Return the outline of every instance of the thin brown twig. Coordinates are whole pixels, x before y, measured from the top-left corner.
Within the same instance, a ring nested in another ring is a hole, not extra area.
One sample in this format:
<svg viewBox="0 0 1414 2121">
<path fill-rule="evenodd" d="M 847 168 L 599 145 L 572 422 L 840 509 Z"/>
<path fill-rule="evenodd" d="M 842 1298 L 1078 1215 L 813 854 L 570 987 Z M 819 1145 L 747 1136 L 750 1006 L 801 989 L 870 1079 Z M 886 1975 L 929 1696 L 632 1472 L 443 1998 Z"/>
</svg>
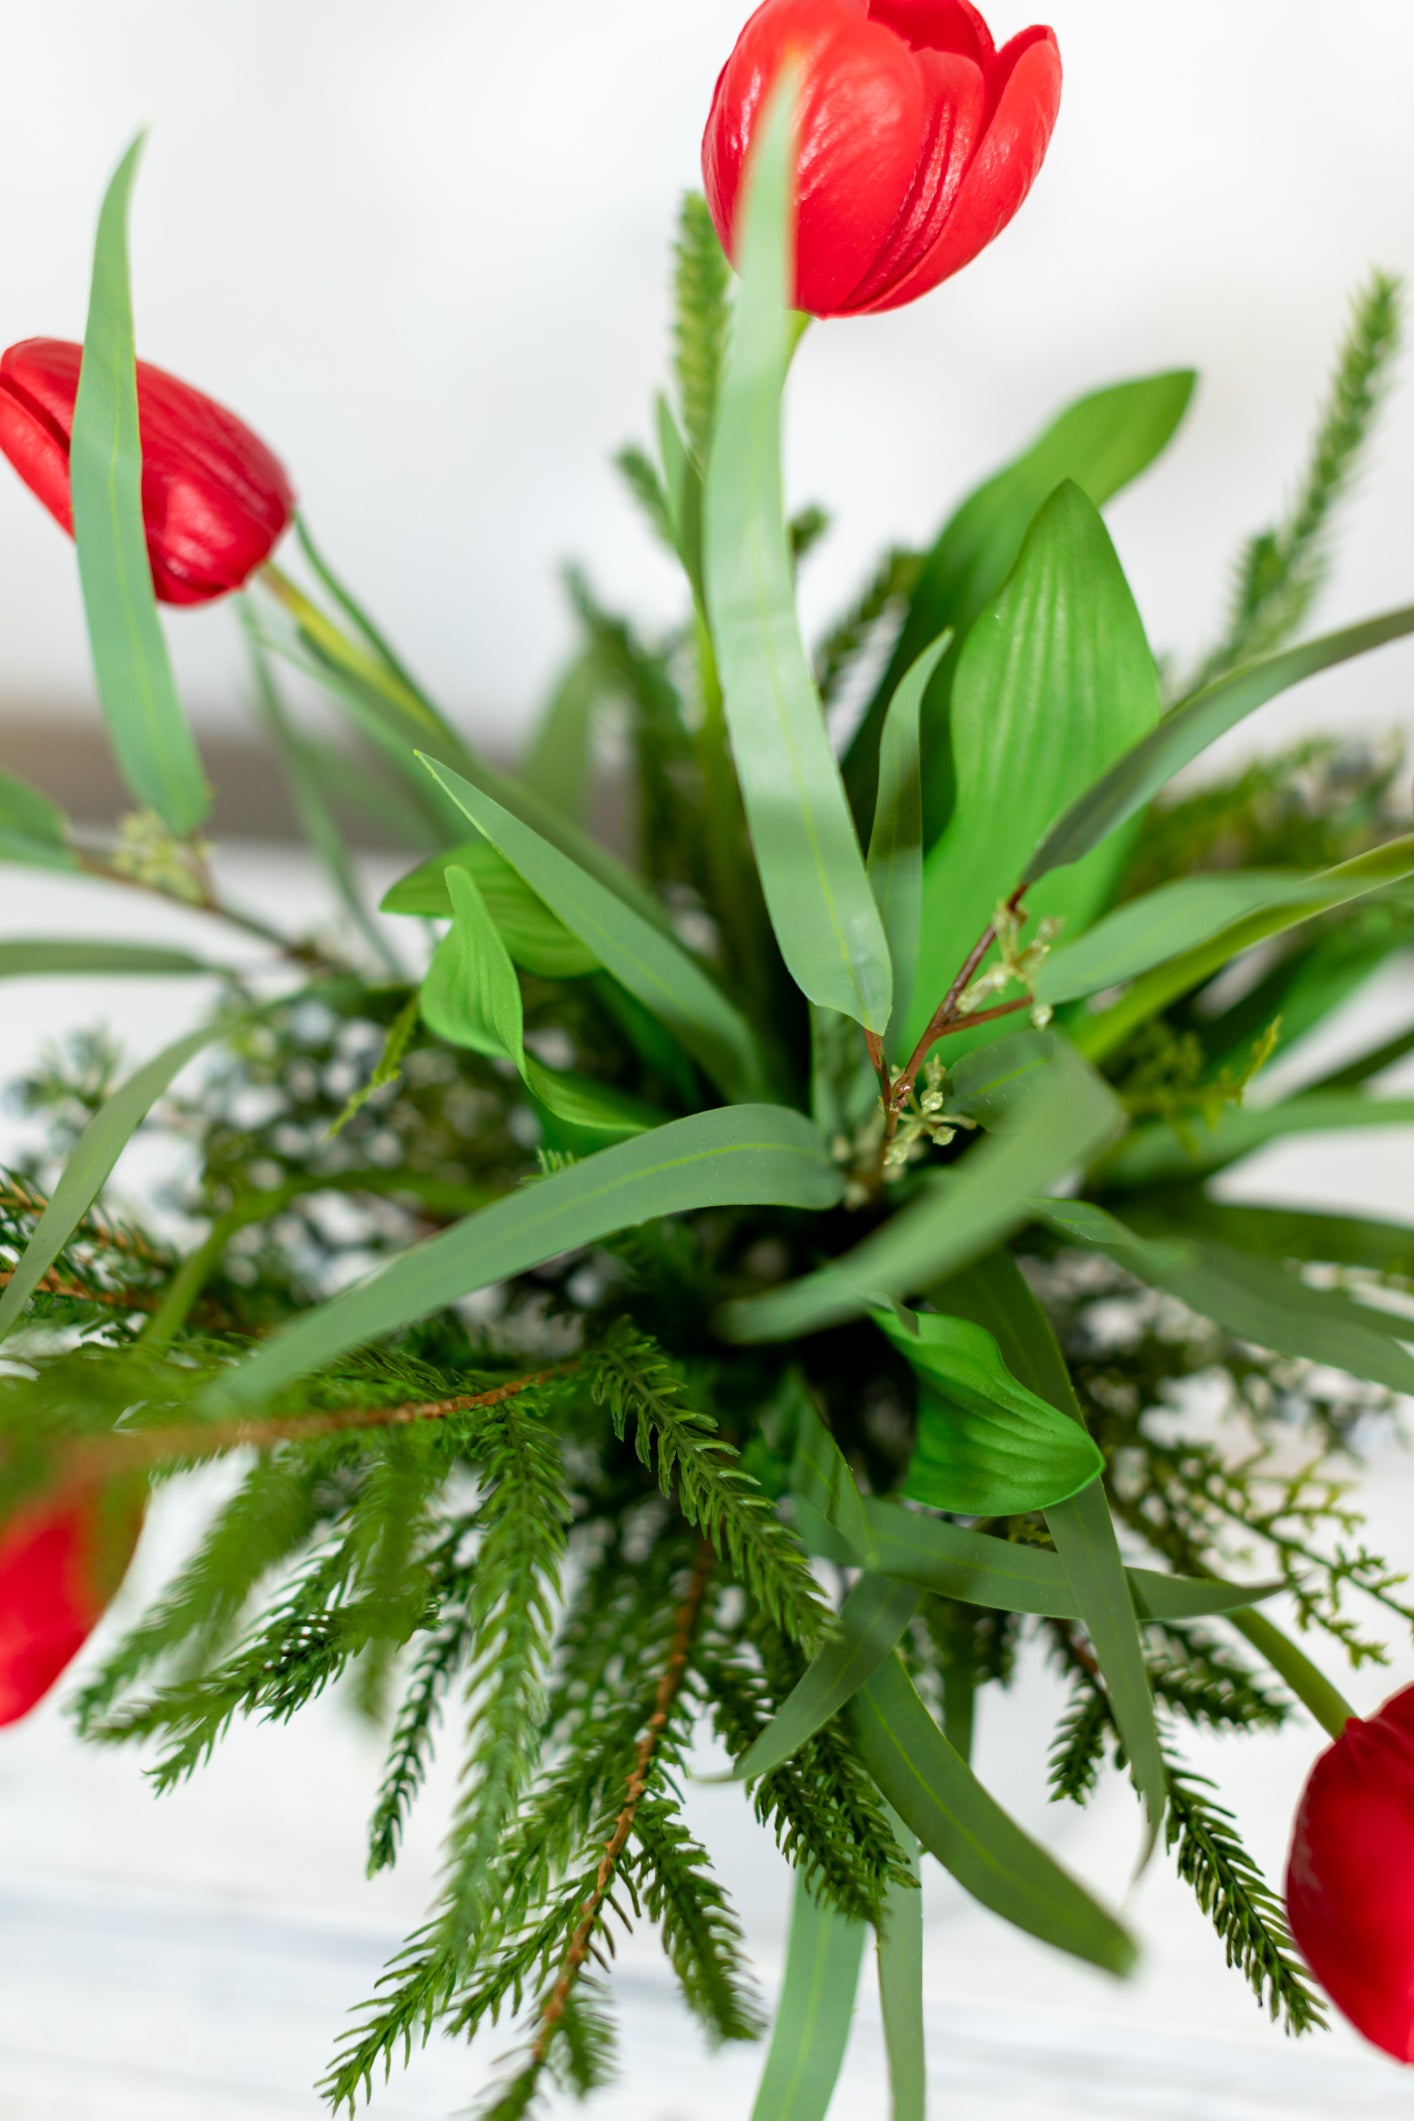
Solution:
<svg viewBox="0 0 1414 2121">
<path fill-rule="evenodd" d="M 1023 1004 L 1006 1004 L 1004 1010 L 981 1013 L 961 1013 L 958 1004 L 997 936 L 997 924 L 994 919 L 986 928 L 968 955 L 897 1080 L 890 1101 L 895 1118 L 902 1109 L 918 1072 L 932 1047 L 947 1031 L 977 1022 Z M 1022 883 L 1005 903 L 1007 912 L 1021 915 L 1021 901 L 1027 886 Z"/>
<path fill-rule="evenodd" d="M 656 1690 L 654 1709 L 639 1740 L 633 1767 L 627 1779 L 625 1798 L 599 1864 L 593 1888 L 583 1904 L 579 1920 L 568 1944 L 556 1984 L 540 2015 L 540 2027 L 532 2052 L 532 2065 L 543 2064 L 550 2042 L 567 2006 L 575 1980 L 590 1949 L 593 1932 L 632 1829 L 646 1787 L 648 1771 L 680 1691 L 701 1608 L 716 1557 L 712 1547 L 704 1540 L 699 1547 L 688 1590 L 679 1608 L 669 1653 Z"/>
<path fill-rule="evenodd" d="M 138 1233 L 125 1231 L 107 1223 L 91 1210 L 82 1219 L 76 1234 L 76 1240 L 88 1239 L 107 1248 L 131 1254 L 159 1265 L 170 1265 L 170 1254 L 162 1251 Z M 42 1215 L 50 1204 L 48 1198 L 27 1188 L 12 1177 L 0 1185 L 0 1208 Z"/>
<path fill-rule="evenodd" d="M 154 1311 L 158 1300 L 155 1294 L 127 1289 L 108 1291 L 90 1287 L 60 1278 L 56 1269 L 50 1269 L 36 1285 L 36 1293 L 51 1294 L 72 1300 L 107 1306 L 114 1309 Z M 14 1278 L 15 1268 L 0 1269 L 0 1287 L 8 1285 Z"/>
</svg>

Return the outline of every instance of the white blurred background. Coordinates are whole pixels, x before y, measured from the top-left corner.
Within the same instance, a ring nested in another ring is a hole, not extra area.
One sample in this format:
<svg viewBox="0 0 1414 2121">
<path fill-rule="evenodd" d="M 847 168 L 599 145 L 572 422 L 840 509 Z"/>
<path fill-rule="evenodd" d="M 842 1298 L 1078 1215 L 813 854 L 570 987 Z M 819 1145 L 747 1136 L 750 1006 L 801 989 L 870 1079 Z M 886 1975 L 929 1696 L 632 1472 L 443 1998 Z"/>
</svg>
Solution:
<svg viewBox="0 0 1414 2121">
<path fill-rule="evenodd" d="M 476 0 L 54 0 L 7 13 L 0 85 L 0 339 L 82 332 L 92 227 L 105 178 L 138 123 L 154 126 L 133 219 L 139 350 L 230 402 L 287 457 L 315 531 L 468 730 L 509 749 L 569 638 L 554 570 L 578 555 L 606 594 L 667 617 L 675 591 L 606 460 L 638 434 L 667 359 L 667 246 L 714 82 L 746 0 L 522 0 L 514 9 Z M 1059 133 L 1035 195 L 1009 233 L 961 278 L 908 312 L 814 331 L 795 369 L 791 437 L 793 498 L 822 500 L 839 524 L 808 572 L 808 616 L 826 620 L 885 541 L 926 539 L 958 496 L 1080 389 L 1159 367 L 1198 365 L 1203 390 L 1172 454 L 1110 516 L 1158 648 L 1196 649 L 1219 615 L 1232 550 L 1287 492 L 1352 285 L 1371 264 L 1414 273 L 1414 3 L 1403 0 L 1188 0 L 1182 9 L 1117 0 L 1053 0 L 1068 82 Z M 156 1806 L 133 1759 L 79 1752 L 55 1702 L 0 1742 L 0 2121 L 313 2121 L 315 2076 L 341 2019 L 431 1891 L 447 1777 L 428 1794 L 401 1873 L 365 1887 L 359 1847 L 377 1760 L 333 1704 L 289 1732 L 247 1731 L 195 1786 Z M 1080 2113 L 1173 2121 L 1320 2121 L 1414 2113 L 1410 2081 L 1344 2035 L 1294 2051 L 1263 2023 L 1191 1902 L 1160 1861 L 1130 1903 L 1148 1952 L 1140 1980 L 1122 1992 L 1027 1945 L 938 1880 L 929 1900 L 929 2028 L 937 2120 L 1045 2121 Z M 0 762 L 39 727 L 56 761 L 94 726 L 72 548 L 0 466 Z M 629 1953 L 627 2080 L 596 2108 L 608 2121 L 745 2121 L 759 2057 L 702 2060 L 647 1943 Z M 1137 1824 L 1120 1789 L 1085 1817 L 1047 1811 L 1038 1761 L 1056 1694 L 1036 1669 L 983 1721 L 980 1767 L 1008 1803 L 1116 1900 L 1127 1892 Z M 1407 601 L 1414 590 L 1414 396 L 1403 394 L 1349 521 L 1330 619 Z M 0 1078 L 10 1078 L 50 1030 L 110 1013 L 138 1056 L 174 1034 L 198 1006 L 189 987 L 7 983 Z M 1356 1154 L 1313 1139 L 1238 1181 L 1240 1189 L 1408 1215 L 1408 1135 L 1367 1136 Z M 1219 1774 L 1261 1861 L 1277 1872 L 1292 1801 L 1319 1740 L 1304 1723 L 1279 1740 L 1189 1747 L 1196 1765 Z M 778 1972 L 786 1882 L 731 1791 L 702 1790 L 694 1803 L 741 1902 L 768 1987 Z M 1375 729 L 1408 715 L 1414 662 L 1406 648 L 1296 694 L 1242 741 L 1330 722 Z M 219 610 L 169 620 L 190 704 L 213 740 L 240 722 L 240 662 L 231 617 Z M 87 884 L 11 873 L 0 928 L 98 933 L 131 917 Z M 436 2049 L 374 2112 L 409 2121 L 466 2108 L 486 2061 Z M 286 856 L 236 849 L 224 857 L 237 895 L 298 918 L 311 884 Z M 1367 1484 L 1378 1537 L 1407 1559 L 1414 1480 L 1407 1460 L 1386 1451 Z M 883 2121 L 878 2015 L 866 2001 L 836 2114 Z M 1335 1040 L 1360 1045 L 1409 1019 L 1410 980 L 1396 971 Z M 180 1546 L 190 1519 L 159 1513 L 141 1560 L 149 1583 Z M 1349 1682 L 1362 1709 L 1414 1673 L 1406 1648 L 1389 1672 Z M 190 915 L 155 916 L 152 937 L 194 941 Z M 999 36 L 1026 19 L 993 10 Z"/>
</svg>

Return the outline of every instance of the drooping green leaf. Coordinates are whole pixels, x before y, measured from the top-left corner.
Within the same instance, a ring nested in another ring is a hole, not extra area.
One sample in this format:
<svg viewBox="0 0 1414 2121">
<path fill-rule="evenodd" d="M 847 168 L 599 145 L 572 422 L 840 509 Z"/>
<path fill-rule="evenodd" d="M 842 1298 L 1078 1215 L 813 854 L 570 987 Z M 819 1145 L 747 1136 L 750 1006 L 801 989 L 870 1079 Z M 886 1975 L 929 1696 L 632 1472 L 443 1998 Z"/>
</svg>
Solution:
<svg viewBox="0 0 1414 2121">
<path fill-rule="evenodd" d="M 850 1919 L 811 1893 L 803 1878 L 797 1874 L 783 1988 L 764 2071 L 752 2113 L 752 2121 L 826 2121 L 849 2038 L 868 1924 Z"/>
<path fill-rule="evenodd" d="M 764 1071 L 753 1032 L 707 972 L 670 936 L 646 920 L 534 830 L 452 769 L 427 761 L 433 776 L 529 887 L 627 989 L 676 1033 L 685 1047 L 729 1096 L 746 1097 L 760 1090 Z"/>
<path fill-rule="evenodd" d="M 1401 1342 L 1414 1336 L 1414 1322 L 1361 1304 L 1343 1292 L 1312 1287 L 1274 1260 L 1243 1253 L 1228 1245 L 1194 1238 L 1143 1239 L 1103 1209 L 1082 1201 L 1048 1201 L 1037 1208 L 1043 1220 L 1066 1240 L 1104 1252 L 1141 1279 L 1171 1291 L 1195 1311 L 1260 1346 L 1327 1365 L 1403 1393 L 1414 1392 L 1414 1357 Z"/>
<path fill-rule="evenodd" d="M 69 840 L 67 820 L 61 810 L 39 790 L 15 776 L 0 771 L 0 861 L 58 870 L 80 871 L 82 862 Z"/>
<path fill-rule="evenodd" d="M 172 833 L 185 836 L 200 827 L 210 808 L 210 794 L 188 723 L 181 708 L 156 607 L 141 500 L 142 464 L 126 229 L 129 193 L 146 135 L 139 134 L 117 168 L 100 212 L 83 358 L 72 428 L 70 471 L 74 533 L 97 688 L 121 773 L 138 803 L 156 813 Z"/>
<path fill-rule="evenodd" d="M 1049 1944 L 1118 1975 L 1127 1974 L 1135 1966 L 1136 1948 L 1127 1931 L 996 1803 L 930 1717 L 896 1654 L 879 1668 L 852 1699 L 846 1712 L 856 1748 L 887 1800 L 924 1845 L 973 1897 L 1013 1924 Z"/>
<path fill-rule="evenodd" d="M 877 1934 L 877 1954 L 880 1994 L 890 2081 L 891 2121 L 926 2121 L 926 2060 L 923 2005 L 923 1919 L 918 1840 L 894 1813 L 890 1822 L 907 1858 L 914 1880 L 913 1888 L 891 1880 Z"/>
<path fill-rule="evenodd" d="M 1102 519 L 1078 486 L 1060 486 L 1038 515 L 1010 577 L 959 653 L 949 721 L 957 794 L 949 824 L 925 861 L 923 943 L 907 1024 L 909 1039 L 917 1037 L 998 905 L 1014 891 L 1037 839 L 1094 778 L 1158 723 L 1161 705 L 1157 671 L 1136 606 Z M 1082 931 L 1110 896 L 1129 843 L 1116 839 L 1027 900 L 1031 915 L 1062 919 L 1070 936 Z M 964 1047 L 984 1031 L 953 1042 Z"/>
<path fill-rule="evenodd" d="M 781 1106 L 743 1105 L 702 1112 L 668 1124 L 541 1178 L 400 1255 L 373 1275 L 283 1327 L 205 1396 L 209 1406 L 247 1407 L 326 1362 L 551 1258 L 643 1222 L 717 1206 L 772 1205 L 821 1210 L 837 1203 L 843 1186 L 826 1143 L 806 1117 Z"/>
<path fill-rule="evenodd" d="M 1093 1058 L 1102 1058 L 1118 1049 L 1137 1026 L 1207 980 L 1238 955 L 1331 908 L 1406 880 L 1414 871 L 1414 835 L 1404 835 L 1312 877 L 1305 892 L 1290 900 L 1276 900 L 1264 910 L 1253 909 L 1243 918 L 1140 978 L 1109 1010 L 1074 1027 L 1076 1043 Z"/>
<path fill-rule="evenodd" d="M 221 976 L 231 969 L 161 946 L 58 937 L 54 938 L 14 938 L 0 941 L 0 978 L 45 975 L 73 976 L 86 974 L 185 975 Z"/>
<path fill-rule="evenodd" d="M 1373 1098 L 1357 1092 L 1335 1090 L 1298 1095 L 1269 1106 L 1235 1108 L 1225 1111 L 1212 1127 L 1204 1127 L 1193 1143 L 1180 1139 L 1165 1121 L 1146 1123 L 1103 1159 L 1096 1174 L 1106 1191 L 1145 1187 L 1166 1181 L 1202 1178 L 1224 1169 L 1270 1143 L 1300 1134 L 1414 1126 L 1414 1098 Z"/>
<path fill-rule="evenodd" d="M 1072 480 L 1098 508 L 1146 470 L 1167 445 L 1186 411 L 1196 379 L 1189 370 L 1137 379 L 1093 393 L 1067 408 L 1023 455 L 972 493 L 947 523 L 923 563 L 894 652 L 848 752 L 846 776 L 858 817 L 867 818 L 873 811 L 878 736 L 889 700 L 906 668 L 945 627 L 955 628 L 956 645 L 929 687 L 924 708 L 924 774 L 929 845 L 946 825 L 953 798 L 948 742 L 949 695 L 957 653 L 978 616 L 994 598 L 1011 571 L 1038 510 L 1059 485 Z"/>
<path fill-rule="evenodd" d="M 1151 1237 L 1191 1231 L 1239 1251 L 1272 1260 L 1335 1264 L 1403 1278 L 1414 1278 L 1414 1228 L 1383 1219 L 1214 1200 L 1196 1188 L 1164 1188 L 1150 1203 L 1141 1198 L 1125 1208 L 1128 1221 L 1140 1236 Z"/>
<path fill-rule="evenodd" d="M 1041 1509 L 1070 1498 L 1102 1473 L 1102 1456 L 1084 1429 L 1019 1382 L 1007 1368 L 992 1332 L 966 1318 L 900 1309 L 876 1311 L 874 1320 L 918 1374 L 921 1383 L 915 1444 L 902 1492 L 909 1499 L 961 1515 L 1000 1517 Z"/>
<path fill-rule="evenodd" d="M 127 1079 L 97 1111 L 80 1136 L 0 1300 L 0 1339 L 11 1330 L 30 1298 L 94 1202 L 130 1138 L 183 1067 L 203 1049 L 248 1019 L 232 1017 L 205 1024 L 162 1050 Z"/>
<path fill-rule="evenodd" d="M 1045 834 L 1025 867 L 1024 881 L 1035 882 L 1054 870 L 1080 861 L 1114 830 L 1142 809 L 1174 775 L 1250 713 L 1313 675 L 1414 633 L 1414 605 L 1381 616 L 1250 665 L 1216 682 L 1170 711 L 1159 725 L 1095 780 Z"/>
<path fill-rule="evenodd" d="M 707 602 L 733 751 L 767 907 L 787 967 L 806 996 L 883 1034 L 890 1014 L 891 984 L 887 944 L 799 628 L 781 481 L 780 404 L 792 343 L 789 295 L 794 218 L 791 190 L 794 76 L 785 76 L 757 133 L 738 249 L 742 281 L 706 476 L 704 541 Z"/>
<path fill-rule="evenodd" d="M 556 979 L 580 976 L 598 969 L 598 959 L 549 909 L 484 837 L 478 834 L 430 857 L 391 886 L 381 901 L 382 912 L 450 920 L 452 908 L 444 873 L 453 865 L 470 873 L 487 905 L 499 933 L 514 962 L 542 977 Z"/>
<path fill-rule="evenodd" d="M 594 716 L 605 694 L 604 673 L 595 649 L 586 648 L 577 655 L 562 674 L 546 704 L 520 770 L 521 785 L 565 817 L 582 824 L 593 785 Z"/>
<path fill-rule="evenodd" d="M 872 1671 L 892 1652 L 921 1602 L 921 1592 L 913 1585 L 866 1573 L 856 1582 L 842 1606 L 830 1636 L 766 1728 L 736 1762 L 731 1779 L 745 1782 L 767 1774 L 787 1760 L 845 1705 Z"/>
<path fill-rule="evenodd" d="M 987 1074 L 998 1101 L 1007 1087 L 1012 1094 L 995 1137 L 971 1150 L 959 1165 L 926 1181 L 913 1201 L 843 1257 L 792 1284 L 726 1305 L 718 1323 L 727 1338 L 744 1341 L 784 1340 L 861 1313 L 876 1303 L 915 1294 L 988 1250 L 1027 1218 L 1028 1175 L 1038 1174 L 1041 1191 L 1088 1164 L 1123 1127 L 1123 1112 L 1111 1091 L 1064 1039 L 1029 1031 L 987 1049 Z"/>
<path fill-rule="evenodd" d="M 879 783 L 866 867 L 885 929 L 893 971 L 893 1017 L 904 1020 L 913 989 L 922 931 L 923 823 L 920 736 L 920 715 L 924 692 L 953 636 L 947 632 L 925 649 L 905 673 L 889 705 L 880 738 Z"/>
</svg>

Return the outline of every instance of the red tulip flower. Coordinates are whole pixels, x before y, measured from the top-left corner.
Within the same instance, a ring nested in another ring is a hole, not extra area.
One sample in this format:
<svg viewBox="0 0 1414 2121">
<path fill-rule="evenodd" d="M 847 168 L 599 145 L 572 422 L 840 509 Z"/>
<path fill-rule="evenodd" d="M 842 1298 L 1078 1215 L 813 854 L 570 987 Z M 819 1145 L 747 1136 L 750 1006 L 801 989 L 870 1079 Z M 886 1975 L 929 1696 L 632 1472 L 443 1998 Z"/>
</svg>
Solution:
<svg viewBox="0 0 1414 2121">
<path fill-rule="evenodd" d="M 819 317 L 889 310 L 922 296 L 967 264 L 1001 232 L 1022 204 L 1040 168 L 1058 113 L 1062 69 L 1055 35 L 1046 27 L 1027 28 L 997 51 L 985 21 L 969 0 L 765 0 L 747 23 L 717 83 L 703 144 L 705 190 L 719 238 L 732 255 L 736 204 L 755 126 L 783 62 L 798 66 L 796 306 Z"/>
<path fill-rule="evenodd" d="M 142 465 L 141 498 L 155 592 L 159 600 L 180 605 L 203 603 L 239 588 L 268 555 L 290 520 L 295 500 L 282 464 L 248 427 L 218 403 L 162 370 L 139 360 L 136 366 Z M 0 359 L 0 449 L 62 527 L 72 535 L 69 450 L 83 349 L 77 343 L 38 338 L 12 345 Z"/>
<path fill-rule="evenodd" d="M 22 1506 L 0 1528 L 0 1726 L 24 1717 L 52 1687 L 91 1634 L 121 1582 L 141 1530 L 141 1511 L 124 1509 L 100 1488 L 86 1483 Z"/>
<path fill-rule="evenodd" d="M 1368 1720 L 1353 1718 L 1315 1764 L 1298 1807 L 1287 1871 L 1287 1905 L 1292 1932 L 1308 1964 L 1338 2009 L 1367 2039 L 1402 2063 L 1414 2062 L 1414 1686 L 1396 1695 Z"/>
</svg>

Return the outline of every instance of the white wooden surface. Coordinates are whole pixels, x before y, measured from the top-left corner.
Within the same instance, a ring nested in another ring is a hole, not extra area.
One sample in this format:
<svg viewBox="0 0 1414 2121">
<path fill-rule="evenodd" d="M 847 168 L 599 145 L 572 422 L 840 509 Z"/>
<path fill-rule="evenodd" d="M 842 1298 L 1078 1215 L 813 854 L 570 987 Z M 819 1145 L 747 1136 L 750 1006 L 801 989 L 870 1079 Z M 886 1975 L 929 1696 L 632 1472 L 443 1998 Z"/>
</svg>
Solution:
<svg viewBox="0 0 1414 2121">
<path fill-rule="evenodd" d="M 345 2017 L 430 1895 L 451 1780 L 445 1761 L 416 1816 L 405 1863 L 393 1877 L 364 1883 L 360 1842 L 377 1772 L 377 1749 L 335 1703 L 320 1704 L 288 1730 L 241 1729 L 194 1784 L 159 1802 L 150 1796 L 136 1758 L 79 1749 L 54 1702 L 0 1743 L 0 2121 L 315 2121 L 322 2109 L 313 2087 Z M 986 1704 L 978 1765 L 999 1796 L 1086 1878 L 1126 1907 L 1147 1949 L 1138 1978 L 1123 1987 L 1041 1950 L 975 1907 L 936 1873 L 927 1890 L 929 2038 L 933 2121 L 1044 2121 L 1081 2114 L 1137 2121 L 1332 2121 L 1414 2114 L 1414 2080 L 1342 2032 L 1294 2046 L 1265 2023 L 1162 1857 L 1131 1892 L 1138 1826 L 1126 1793 L 1112 1786 L 1088 1813 L 1047 1807 L 1041 1761 L 1058 1691 L 1044 1668 L 1028 1666 L 1013 1694 Z M 629 1940 L 620 1959 L 624 2076 L 590 2108 L 605 2121 L 747 2121 L 760 2059 L 753 2049 L 709 2057 L 670 1994 L 651 1935 Z M 191 1018 L 200 998 L 187 982 L 27 983 L 0 989 L 0 1074 L 7 1078 L 60 1026 L 112 1016 L 140 1059 Z M 1406 1135 L 1305 1143 L 1244 1174 L 1243 1189 L 1407 1213 L 1412 1169 Z M 1304 1723 L 1273 1739 L 1186 1742 L 1192 1763 L 1218 1778 L 1260 1860 L 1278 1874 L 1291 1807 L 1320 1738 Z M 733 1789 L 697 1787 L 692 1810 L 740 1905 L 768 1992 L 778 1977 L 787 1884 L 781 1865 Z M 436 2045 L 374 2103 L 385 2121 L 426 2121 L 468 2109 L 508 2041 L 503 2030 L 472 2052 Z M 134 909 L 86 883 L 26 879 L 0 909 L 2 932 L 118 933 Z M 835 2121 L 883 2121 L 887 2110 L 876 2004 L 866 1978 Z M 1392 1448 L 1372 1464 L 1365 1488 L 1377 1540 L 1408 1562 L 1414 1463 Z M 227 861 L 231 889 L 276 914 L 310 900 L 308 875 L 288 858 L 248 850 Z M 216 1488 L 209 1476 L 155 1511 L 139 1560 L 134 1595 L 174 1561 Z M 1414 984 L 1399 975 L 1366 996 L 1342 1039 L 1359 1043 L 1410 1013 Z M 1345 1682 L 1361 1709 L 1414 1675 L 1414 1657 L 1401 1646 L 1388 1673 Z M 196 917 L 157 911 L 151 935 L 216 945 Z M 15 1140 L 5 1119 L 0 1154 Z"/>
</svg>

